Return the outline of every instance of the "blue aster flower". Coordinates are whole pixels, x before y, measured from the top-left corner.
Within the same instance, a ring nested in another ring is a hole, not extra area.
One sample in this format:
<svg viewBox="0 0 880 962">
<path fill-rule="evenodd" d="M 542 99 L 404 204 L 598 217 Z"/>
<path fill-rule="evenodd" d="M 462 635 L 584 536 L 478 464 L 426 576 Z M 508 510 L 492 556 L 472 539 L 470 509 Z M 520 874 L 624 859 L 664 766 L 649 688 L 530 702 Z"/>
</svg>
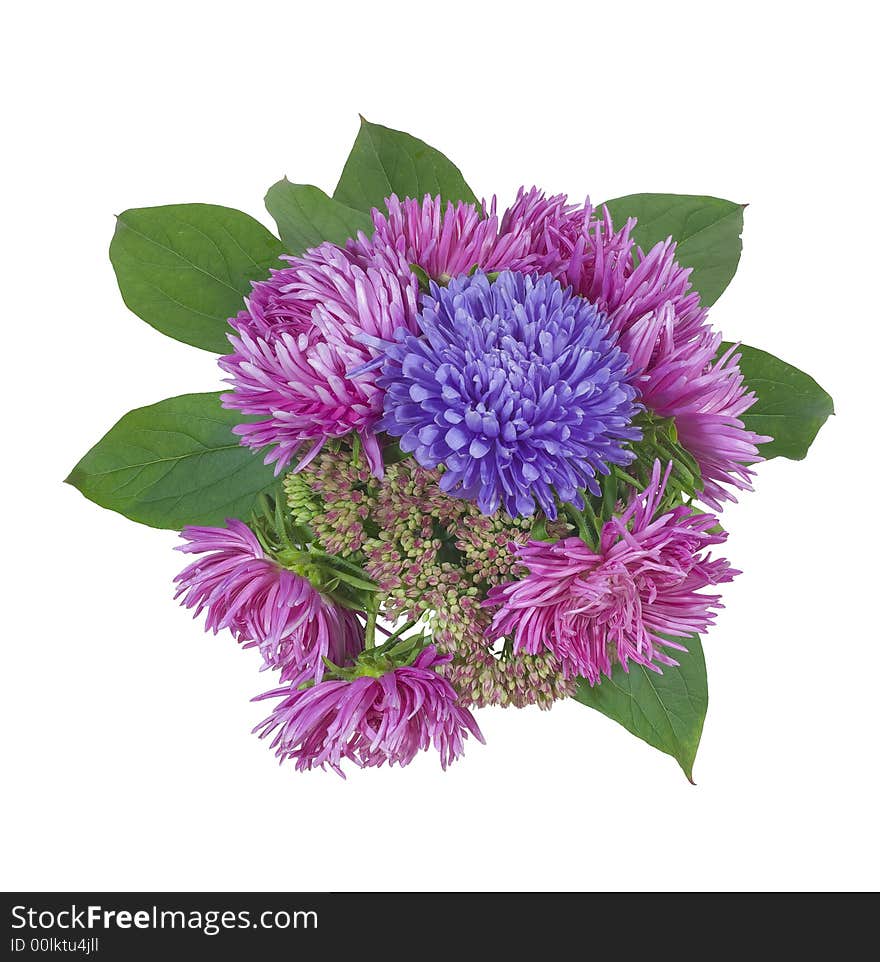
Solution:
<svg viewBox="0 0 880 962">
<path fill-rule="evenodd" d="M 634 456 L 625 443 L 641 436 L 630 423 L 635 412 L 635 389 L 624 380 L 630 358 L 615 345 L 603 315 L 589 302 L 565 289 L 554 278 L 504 271 L 494 281 L 482 273 L 458 277 L 442 288 L 432 283 L 430 295 L 425 295 L 418 321 L 422 336 L 401 332 L 387 350 L 378 384 L 386 390 L 381 428 L 400 439 L 400 447 L 427 468 L 444 467 L 439 486 L 447 493 L 476 501 L 482 513 L 493 514 L 502 503 L 510 516 L 533 514 L 536 502 L 549 518 L 556 518 L 556 499 L 583 508 L 582 490 L 598 494 L 597 474 L 609 474 L 608 464 L 627 464 Z"/>
</svg>

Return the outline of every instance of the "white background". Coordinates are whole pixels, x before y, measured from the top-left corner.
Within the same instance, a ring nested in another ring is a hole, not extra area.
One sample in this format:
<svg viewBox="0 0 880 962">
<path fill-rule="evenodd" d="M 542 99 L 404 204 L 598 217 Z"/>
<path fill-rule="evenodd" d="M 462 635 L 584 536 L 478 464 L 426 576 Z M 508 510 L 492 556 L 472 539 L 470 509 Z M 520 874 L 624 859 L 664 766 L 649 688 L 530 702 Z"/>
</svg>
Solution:
<svg viewBox="0 0 880 962">
<path fill-rule="evenodd" d="M 877 327 L 876 54 L 864 4 L 504 4 L 152 3 L 18 4 L 6 17 L 2 232 L 4 281 L 3 653 L 3 887 L 11 889 L 807 889 L 874 888 L 878 884 L 877 457 Z M 248 733 L 266 709 L 248 700 L 265 686 L 253 654 L 207 634 L 171 601 L 171 578 L 181 565 L 174 534 L 140 527 L 89 503 L 61 479 L 122 412 L 167 396 L 219 387 L 213 357 L 158 334 L 124 309 L 106 253 L 117 213 L 128 207 L 201 200 L 241 208 L 269 223 L 262 194 L 280 175 L 332 189 L 356 130 L 359 110 L 371 120 L 410 131 L 450 154 L 477 192 L 509 201 L 520 182 L 599 200 L 638 191 L 707 193 L 749 203 L 740 272 L 712 313 L 727 335 L 775 352 L 812 373 L 835 397 L 837 409 L 805 462 L 776 461 L 760 468 L 757 492 L 727 514 L 730 559 L 746 573 L 726 590 L 727 608 L 706 641 L 712 699 L 692 788 L 671 761 L 598 714 L 570 702 L 550 711 L 484 710 L 478 717 L 488 740 L 445 774 L 428 754 L 404 770 L 296 775 Z"/>
</svg>

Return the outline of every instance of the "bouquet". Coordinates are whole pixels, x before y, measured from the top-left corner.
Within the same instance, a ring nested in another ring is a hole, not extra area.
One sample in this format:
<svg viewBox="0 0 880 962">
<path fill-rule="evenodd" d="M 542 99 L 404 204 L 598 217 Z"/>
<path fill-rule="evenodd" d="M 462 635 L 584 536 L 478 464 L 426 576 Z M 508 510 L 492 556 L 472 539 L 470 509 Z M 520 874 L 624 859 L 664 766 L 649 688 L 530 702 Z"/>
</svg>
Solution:
<svg viewBox="0 0 880 962">
<path fill-rule="evenodd" d="M 68 478 L 88 499 L 145 525 L 180 530 L 188 563 L 177 577 L 177 597 L 215 633 L 227 630 L 243 648 L 254 648 L 276 683 L 262 694 L 268 716 L 254 730 L 299 770 L 409 764 L 419 751 L 435 749 L 443 767 L 460 756 L 468 736 L 484 741 L 471 711 L 489 705 L 545 708 L 568 697 L 604 713 L 676 760 L 690 779 L 708 700 L 701 640 L 720 606 L 719 587 L 739 573 L 717 552 L 727 537 L 719 515 L 736 493 L 751 490 L 755 464 L 775 456 L 803 458 L 833 405 L 813 378 L 763 351 L 723 340 L 706 315 L 737 269 L 744 205 L 706 196 L 635 194 L 594 206 L 523 188 L 507 209 L 478 199 L 445 155 L 407 134 L 363 121 L 334 194 L 281 179 L 265 195 L 280 238 L 243 212 L 200 203 L 129 210 L 119 216 L 109 253 L 124 301 L 134 313 L 168 336 L 218 354 L 226 391 L 175 397 L 129 412 L 85 455 Z"/>
</svg>

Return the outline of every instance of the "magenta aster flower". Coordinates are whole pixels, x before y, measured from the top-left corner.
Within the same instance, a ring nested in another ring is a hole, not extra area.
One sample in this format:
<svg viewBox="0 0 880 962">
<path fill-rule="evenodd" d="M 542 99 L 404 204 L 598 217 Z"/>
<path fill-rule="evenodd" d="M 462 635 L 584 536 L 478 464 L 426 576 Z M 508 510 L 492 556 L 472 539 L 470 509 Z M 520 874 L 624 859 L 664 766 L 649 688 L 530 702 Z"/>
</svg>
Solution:
<svg viewBox="0 0 880 962">
<path fill-rule="evenodd" d="M 733 498 L 725 486 L 751 490 L 751 465 L 761 460 L 756 445 L 770 439 L 746 430 L 739 417 L 755 402 L 755 395 L 746 388 L 733 351 L 716 360 L 722 336 L 710 328 L 698 294 L 690 285 L 690 271 L 675 261 L 675 244 L 670 240 L 657 244 L 646 254 L 636 249 L 631 233 L 636 221 L 631 219 L 617 232 L 607 211 L 596 219 L 589 203 L 579 207 L 568 204 L 564 195 L 547 198 L 535 189 L 520 192 L 516 203 L 502 216 L 500 244 L 509 235 L 528 238 L 528 254 L 512 266 L 516 269 L 548 271 L 607 314 L 612 330 L 619 334 L 618 344 L 633 360 L 630 374 L 646 406 L 663 417 L 674 417 L 680 441 L 698 460 L 705 485 L 700 498 L 717 509 L 721 500 Z"/>
<path fill-rule="evenodd" d="M 207 608 L 206 630 L 218 631 L 227 627 L 244 647 L 259 647 L 266 668 L 281 668 L 281 679 L 298 685 L 307 680 L 320 681 L 324 675 L 324 657 L 339 665 L 351 664 L 363 647 L 363 629 L 355 614 L 328 601 L 304 578 L 268 559 L 254 533 L 240 520 L 228 520 L 226 528 L 186 527 L 181 535 L 189 542 L 177 548 L 185 553 L 202 555 L 175 578 L 177 585 L 176 598 L 183 596 L 183 606 L 195 609 L 194 617 Z"/>
<path fill-rule="evenodd" d="M 514 270 L 548 272 L 567 285 L 566 268 L 577 256 L 576 251 L 584 252 L 587 248 L 586 238 L 593 216 L 593 209 L 588 200 L 584 205 L 569 204 L 565 194 L 548 197 L 535 186 L 528 190 L 521 186 L 513 205 L 504 212 L 499 229 L 499 244 L 512 252 L 508 267 Z M 513 238 L 520 238 L 520 243 L 510 243 Z"/>
<path fill-rule="evenodd" d="M 254 729 L 262 738 L 275 733 L 271 744 L 280 760 L 295 759 L 299 771 L 328 765 L 342 775 L 341 764 L 345 758 L 360 767 L 409 764 L 418 752 L 433 746 L 440 754 L 443 769 L 463 753 L 463 743 L 469 733 L 482 743 L 483 736 L 469 711 L 458 704 L 454 688 L 434 670 L 449 661 L 451 656 L 439 657 L 433 645 L 420 653 L 412 665 L 395 668 L 377 677 L 363 675 L 351 681 L 328 680 L 302 690 L 290 685 L 265 693 L 256 699 L 282 698 L 270 716 Z"/>
<path fill-rule="evenodd" d="M 220 359 L 220 367 L 230 375 L 231 392 L 222 396 L 224 406 L 263 418 L 257 422 L 238 425 L 234 430 L 246 444 L 256 449 L 271 446 L 265 462 L 276 462 L 276 474 L 285 468 L 302 445 L 310 447 L 300 467 L 317 454 L 327 438 L 355 433 L 361 438 L 370 467 L 381 477 L 382 459 L 373 428 L 382 412 L 382 392 L 375 386 L 376 372 L 363 369 L 377 354 L 362 338 L 386 340 L 399 329 L 414 330 L 419 283 L 404 261 L 390 267 L 390 256 L 382 266 L 359 262 L 350 254 L 328 243 L 289 260 L 291 266 L 274 272 L 267 281 L 256 283 L 246 309 L 230 322 L 237 333 L 229 336 L 235 352 Z"/>
<path fill-rule="evenodd" d="M 528 572 L 521 580 L 492 588 L 484 604 L 499 607 L 493 619 L 491 634 L 495 639 L 512 635 L 515 651 L 533 654 L 548 650 L 557 657 L 566 677 L 583 676 L 594 685 L 618 663 L 627 671 L 630 661 L 659 671 L 656 664 L 677 665 L 664 649 L 687 650 L 675 640 L 704 632 L 714 620 L 713 608 L 719 607 L 720 595 L 699 595 L 700 589 L 732 580 L 736 573 L 725 559 L 713 559 L 703 550 L 726 539 L 726 534 L 709 532 L 717 525 L 717 518 L 680 505 L 662 514 L 658 513 L 668 474 L 661 480 L 659 462 L 655 462 L 651 484 L 645 491 L 633 497 L 623 514 L 606 522 L 596 550 L 575 536 L 553 543 L 531 541 L 514 549 Z"/>
<path fill-rule="evenodd" d="M 395 194 L 386 201 L 387 213 L 373 209 L 374 234 L 368 238 L 362 234 L 348 242 L 347 249 L 361 263 L 380 264 L 390 270 L 396 270 L 399 264 L 416 264 L 434 279 L 455 277 L 467 273 L 476 266 L 486 271 L 502 270 L 514 262 L 520 263 L 527 254 L 528 237 L 511 233 L 499 238 L 499 222 L 493 206 L 489 211 L 464 202 L 448 203 L 444 209 L 441 198 L 427 195 L 421 200 L 410 198 L 400 201 Z"/>
</svg>

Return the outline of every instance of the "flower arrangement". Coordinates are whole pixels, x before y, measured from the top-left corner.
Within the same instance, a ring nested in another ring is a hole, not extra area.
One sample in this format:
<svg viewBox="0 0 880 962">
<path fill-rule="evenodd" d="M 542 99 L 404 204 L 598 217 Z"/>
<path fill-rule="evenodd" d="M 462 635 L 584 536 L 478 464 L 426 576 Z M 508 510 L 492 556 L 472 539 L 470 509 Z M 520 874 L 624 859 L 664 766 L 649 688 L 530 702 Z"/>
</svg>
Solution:
<svg viewBox="0 0 880 962">
<path fill-rule="evenodd" d="M 119 216 L 110 254 L 125 304 L 162 333 L 220 355 L 225 392 L 179 396 L 128 413 L 86 454 L 68 478 L 86 497 L 139 523 L 180 530 L 189 563 L 177 577 L 177 597 L 215 633 L 225 630 L 276 675 L 265 719 L 254 730 L 299 770 L 408 764 L 420 750 L 436 749 L 443 767 L 460 756 L 467 737 L 483 740 L 471 710 L 489 705 L 546 707 L 570 697 L 607 715 L 677 760 L 690 779 L 708 700 L 701 640 L 721 606 L 718 588 L 739 573 L 715 552 L 727 538 L 719 516 L 725 503 L 752 487 L 755 464 L 772 456 L 802 458 L 832 409 L 831 399 L 811 377 L 763 351 L 722 340 L 706 313 L 734 275 L 739 258 L 744 206 L 708 196 L 637 194 L 594 206 L 523 188 L 507 210 L 478 200 L 447 157 L 412 136 L 363 121 L 334 195 L 282 179 L 265 196 L 281 238 L 244 213 L 203 203 L 130 210 Z"/>
</svg>

